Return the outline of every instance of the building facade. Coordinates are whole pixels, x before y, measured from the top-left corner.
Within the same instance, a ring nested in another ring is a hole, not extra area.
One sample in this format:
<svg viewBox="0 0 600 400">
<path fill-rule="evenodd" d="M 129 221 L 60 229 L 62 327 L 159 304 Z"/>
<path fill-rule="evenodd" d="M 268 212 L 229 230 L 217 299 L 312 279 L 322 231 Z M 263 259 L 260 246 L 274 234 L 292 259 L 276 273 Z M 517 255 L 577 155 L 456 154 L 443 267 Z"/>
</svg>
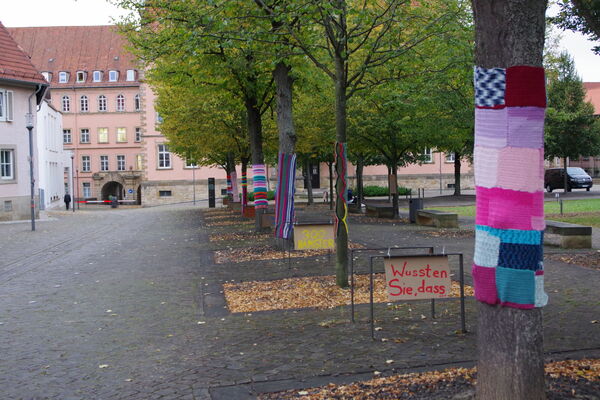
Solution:
<svg viewBox="0 0 600 400">
<path fill-rule="evenodd" d="M 5 27 L 0 22 L 0 220 L 4 221 L 11 220 L 26 219 L 31 216 L 31 209 L 30 150 L 28 124 L 31 129 L 33 156 L 33 161 L 37 162 L 37 153 L 35 144 L 36 128 L 34 118 L 37 106 L 41 101 L 48 85 L 42 76 L 35 68 L 28 57 L 12 38 Z M 39 211 L 35 186 L 34 190 L 34 215 L 38 215 Z M 37 171 L 34 166 L 34 183 L 37 178 Z M 26 114 L 29 114 L 29 119 L 26 123 Z"/>
</svg>

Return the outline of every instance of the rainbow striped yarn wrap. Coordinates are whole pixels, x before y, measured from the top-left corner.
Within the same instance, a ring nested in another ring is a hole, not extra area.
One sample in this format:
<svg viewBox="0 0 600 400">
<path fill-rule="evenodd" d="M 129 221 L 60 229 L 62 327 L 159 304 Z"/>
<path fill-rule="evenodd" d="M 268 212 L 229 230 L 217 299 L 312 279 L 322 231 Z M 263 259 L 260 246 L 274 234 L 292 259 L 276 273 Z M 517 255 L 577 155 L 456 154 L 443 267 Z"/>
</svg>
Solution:
<svg viewBox="0 0 600 400">
<path fill-rule="evenodd" d="M 227 194 L 230 199 L 233 195 L 232 183 L 231 179 L 231 175 L 229 174 L 227 174 Z"/>
<path fill-rule="evenodd" d="M 294 208 L 295 181 L 296 163 L 296 154 L 279 153 L 278 162 L 278 175 L 276 195 L 275 216 L 275 237 L 285 239 L 289 239 L 293 230 Z"/>
<path fill-rule="evenodd" d="M 256 209 L 264 208 L 268 208 L 266 177 L 266 168 L 264 164 L 257 164 L 253 166 L 253 177 L 254 199 L 254 204 Z"/>
<path fill-rule="evenodd" d="M 231 174 L 231 182 L 232 190 L 233 202 L 238 202 L 240 201 L 237 181 L 237 175 L 236 171 L 232 171 Z"/>
<path fill-rule="evenodd" d="M 245 209 L 247 205 L 247 185 L 248 187 L 247 179 L 247 175 L 246 170 L 242 171 L 241 179 L 242 195 L 242 200 L 241 198 L 242 203 L 241 207 L 242 213 L 243 215 Z"/>
<path fill-rule="evenodd" d="M 476 194 L 476 233 L 474 263 L 472 271 L 475 289 L 475 297 L 482 302 L 523 309 L 546 306 L 548 297 L 544 290 L 543 247 L 543 232 L 545 228 L 543 204 L 544 170 L 544 158 L 543 141 L 546 100 L 544 68 L 525 66 L 515 66 L 507 68 L 488 68 L 475 67 L 475 140 L 474 159 Z"/>
<path fill-rule="evenodd" d="M 334 231 L 338 235 L 338 230 L 344 228 L 347 234 L 348 233 L 347 216 L 348 212 L 347 205 L 348 200 L 347 179 L 347 159 L 346 155 L 347 149 L 347 144 L 336 142 L 335 145 L 335 160 L 336 166 L 339 164 L 341 168 L 341 174 L 338 175 L 341 181 L 341 185 L 337 194 L 337 200 L 343 204 L 344 210 L 344 215 L 340 220 L 336 213 Z M 337 166 L 335 171 L 338 171 Z"/>
</svg>

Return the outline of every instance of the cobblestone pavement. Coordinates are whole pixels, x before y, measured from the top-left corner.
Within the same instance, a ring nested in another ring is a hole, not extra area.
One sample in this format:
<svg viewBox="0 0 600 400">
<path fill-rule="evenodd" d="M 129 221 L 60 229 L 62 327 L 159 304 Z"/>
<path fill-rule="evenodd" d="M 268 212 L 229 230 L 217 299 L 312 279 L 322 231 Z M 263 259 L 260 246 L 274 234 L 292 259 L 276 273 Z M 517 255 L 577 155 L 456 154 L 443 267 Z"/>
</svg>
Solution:
<svg viewBox="0 0 600 400">
<path fill-rule="evenodd" d="M 37 223 L 37 232 L 30 232 L 27 224 L 0 225 L 1 241 L 0 279 L 0 399 L 252 399 L 252 393 L 315 385 L 370 376 L 374 370 L 389 372 L 470 363 L 475 359 L 475 301 L 466 299 L 468 334 L 459 334 L 459 303 L 455 300 L 437 302 L 437 318 L 431 319 L 429 302 L 415 302 L 394 309 L 384 304 L 376 305 L 377 336 L 389 341 L 371 341 L 366 305 L 357 306 L 357 322 L 352 325 L 348 306 L 329 310 L 298 310 L 232 314 L 226 309 L 221 284 L 232 280 L 268 280 L 291 276 L 319 275 L 333 273 L 333 257 L 283 260 L 221 264 L 215 264 L 201 210 L 190 207 L 160 207 L 148 209 L 112 210 L 50 213 L 54 220 Z M 546 266 L 551 303 L 545 310 L 545 345 L 550 357 L 600 355 L 600 324 L 590 322 L 600 318 L 599 272 L 551 261 Z M 370 247 L 436 245 L 439 250 L 464 253 L 467 284 L 473 245 L 473 237 L 438 237 L 429 229 L 403 225 L 353 223 L 350 237 Z M 366 259 L 356 259 L 358 273 L 366 271 Z M 453 260 L 452 271 L 457 275 L 459 266 Z"/>
</svg>

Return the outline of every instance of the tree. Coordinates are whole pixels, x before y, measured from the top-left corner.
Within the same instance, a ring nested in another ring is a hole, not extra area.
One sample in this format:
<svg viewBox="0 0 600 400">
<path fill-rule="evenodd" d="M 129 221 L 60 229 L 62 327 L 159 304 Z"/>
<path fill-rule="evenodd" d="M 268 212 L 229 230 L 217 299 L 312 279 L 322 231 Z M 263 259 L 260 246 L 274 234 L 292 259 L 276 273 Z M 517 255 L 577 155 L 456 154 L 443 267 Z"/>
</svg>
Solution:
<svg viewBox="0 0 600 400">
<path fill-rule="evenodd" d="M 512 305 L 498 306 L 499 296 L 495 274 L 499 272 L 498 267 L 483 269 L 474 265 L 473 272 L 478 309 L 478 371 L 477 394 L 479 399 L 493 399 L 532 400 L 545 399 L 543 357 L 542 313 L 539 307 L 528 309 L 516 308 Z M 476 37 L 475 55 L 476 65 L 487 70 L 481 70 L 481 79 L 488 78 L 493 82 L 501 82 L 502 71 L 492 68 L 512 68 L 518 79 L 510 79 L 511 90 L 516 88 L 519 101 L 508 100 L 508 75 L 506 96 L 500 96 L 497 91 L 479 93 L 482 105 L 501 106 L 501 100 L 513 104 L 545 106 L 544 79 L 542 65 L 545 20 L 546 0 L 472 0 Z M 477 207 L 479 224 L 485 221 L 485 205 L 502 203 L 501 190 L 489 192 L 480 188 L 478 183 Z M 533 224 L 535 215 L 543 215 L 543 193 L 538 190 L 530 195 L 521 195 L 522 199 L 528 198 L 537 199 L 516 222 L 525 222 Z M 521 131 L 516 139 L 534 139 L 539 142 L 543 133 L 543 113 L 538 113 L 536 129 Z M 476 146 L 475 162 L 476 181 L 486 166 L 498 167 L 497 171 L 510 166 L 487 158 L 478 166 L 479 153 Z M 523 159 L 522 171 L 541 171 L 543 161 L 532 158 Z M 479 249 L 476 243 L 476 253 L 494 260 L 493 246 Z M 501 132 L 507 127 L 500 120 L 491 126 Z M 510 278 L 505 288 L 510 294 L 515 287 L 515 282 Z M 523 101 L 522 93 L 530 93 L 536 102 Z M 482 133 L 476 119 L 476 145 Z M 522 200 L 514 202 L 515 207 L 525 207 Z M 541 236 L 540 230 L 531 230 L 531 234 Z M 538 176 L 536 184 L 542 186 L 543 179 Z M 499 219 L 503 223 L 510 221 L 510 217 Z M 489 278 L 486 292 L 484 275 Z M 533 228 L 544 229 L 537 222 Z M 528 279 L 533 279 L 530 272 L 526 272 Z M 527 291 L 536 290 L 528 284 Z M 525 263 L 524 258 L 518 258 L 519 262 Z M 486 198 L 478 194 L 490 194 Z M 488 114 L 494 117 L 503 114 Z"/>
<path fill-rule="evenodd" d="M 559 14 L 551 20 L 562 28 L 580 32 L 587 36 L 594 41 L 600 41 L 600 0 L 559 0 L 560 10 Z M 596 54 L 600 54 L 600 45 L 593 48 L 593 50 Z"/>
<path fill-rule="evenodd" d="M 564 190 L 569 191 L 567 182 L 568 178 L 566 171 L 568 158 L 577 158 L 581 156 L 593 156 L 600 152 L 600 127 L 594 117 L 594 109 L 592 104 L 585 101 L 585 91 L 580 78 L 576 75 L 574 61 L 566 51 L 560 55 L 557 65 L 557 78 L 549 83 L 548 92 L 548 105 L 545 132 L 545 158 L 561 157 L 564 161 Z"/>
</svg>

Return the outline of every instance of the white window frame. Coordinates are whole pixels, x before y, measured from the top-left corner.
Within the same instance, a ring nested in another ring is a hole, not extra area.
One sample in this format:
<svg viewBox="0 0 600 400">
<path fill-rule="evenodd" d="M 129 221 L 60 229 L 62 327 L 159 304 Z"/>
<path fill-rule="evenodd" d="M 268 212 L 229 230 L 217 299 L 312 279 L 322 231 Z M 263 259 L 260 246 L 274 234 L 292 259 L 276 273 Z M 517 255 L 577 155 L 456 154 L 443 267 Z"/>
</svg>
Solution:
<svg viewBox="0 0 600 400">
<path fill-rule="evenodd" d="M 141 127 L 136 127 L 135 130 L 135 136 L 134 141 L 137 142 L 141 142 L 142 136 L 142 131 Z"/>
<path fill-rule="evenodd" d="M 81 172 L 90 172 L 91 170 L 91 159 L 89 155 L 82 155 L 81 158 Z"/>
<path fill-rule="evenodd" d="M 87 128 L 81 128 L 80 131 L 80 143 L 90 143 L 90 130 Z"/>
<path fill-rule="evenodd" d="M 63 129 L 63 144 L 72 144 L 72 134 L 71 129 Z"/>
<path fill-rule="evenodd" d="M 119 78 L 119 71 L 115 70 L 110 70 L 109 73 L 109 82 L 117 82 Z"/>
<path fill-rule="evenodd" d="M 119 112 L 124 112 L 125 110 L 125 97 L 123 94 L 119 94 L 116 98 L 116 111 Z"/>
<path fill-rule="evenodd" d="M 70 97 L 66 95 L 63 95 L 61 99 L 61 108 L 63 112 L 70 112 Z"/>
<path fill-rule="evenodd" d="M 80 112 L 88 112 L 89 110 L 89 100 L 87 96 L 88 95 L 84 95 L 80 96 Z"/>
<path fill-rule="evenodd" d="M 445 162 L 448 163 L 454 163 L 455 161 L 455 152 L 445 153 Z"/>
<path fill-rule="evenodd" d="M 82 190 L 83 196 L 84 198 L 88 198 L 92 197 L 91 194 L 91 186 L 90 182 L 83 182 L 82 185 Z"/>
<path fill-rule="evenodd" d="M 126 143 L 127 141 L 127 132 L 126 128 L 122 127 L 116 129 L 117 133 L 116 143 Z"/>
<path fill-rule="evenodd" d="M 126 73 L 126 80 L 129 81 L 135 81 L 136 74 L 136 70 L 132 69 L 128 69 Z"/>
<path fill-rule="evenodd" d="M 197 163 L 193 163 L 195 162 L 188 160 L 186 157 L 185 164 L 185 168 L 188 169 L 197 169 L 198 167 Z"/>
<path fill-rule="evenodd" d="M 109 143 L 109 133 L 108 128 L 103 127 L 99 127 L 97 131 L 98 143 Z M 104 141 L 101 140 L 101 131 L 106 133 L 106 140 Z"/>
<path fill-rule="evenodd" d="M 109 159 L 108 155 L 100 155 L 100 171 L 105 172 L 109 171 Z"/>
<path fill-rule="evenodd" d="M 137 154 L 136 157 L 136 169 L 138 170 L 142 170 L 143 168 L 143 158 L 142 154 Z"/>
<path fill-rule="evenodd" d="M 93 72 L 92 78 L 93 82 L 101 82 L 102 80 L 102 71 L 96 70 Z"/>
<path fill-rule="evenodd" d="M 10 181 L 15 180 L 15 150 L 10 148 L 2 148 L 0 151 L 0 180 L 5 181 Z M 7 161 L 6 157 L 7 153 L 9 158 Z M 7 170 L 8 168 L 8 174 Z"/>
<path fill-rule="evenodd" d="M 76 83 L 85 83 L 87 77 L 87 73 L 84 71 L 77 71 L 76 74 Z"/>
<path fill-rule="evenodd" d="M 106 112 L 107 110 L 107 97 L 104 95 L 99 95 L 98 98 L 98 111 L 101 112 Z"/>
<path fill-rule="evenodd" d="M 126 164 L 125 155 L 118 155 L 116 156 L 117 160 L 117 171 L 124 171 L 126 170 L 125 166 Z"/>
<path fill-rule="evenodd" d="M 422 155 L 428 157 L 422 162 L 426 163 L 430 163 L 428 164 L 434 163 L 433 153 L 433 149 L 431 148 L 425 148 Z"/>
<path fill-rule="evenodd" d="M 13 121 L 14 97 L 14 92 L 10 90 L 0 89 L 0 122 L 8 122 Z"/>
<path fill-rule="evenodd" d="M 57 83 L 68 83 L 69 79 L 69 73 L 65 71 L 60 71 L 59 74 L 59 82 Z"/>
<path fill-rule="evenodd" d="M 157 168 L 160 169 L 170 169 L 172 168 L 171 159 L 171 154 L 170 152 L 167 144 L 162 143 L 157 145 L 158 156 L 157 159 L 158 163 Z"/>
</svg>

